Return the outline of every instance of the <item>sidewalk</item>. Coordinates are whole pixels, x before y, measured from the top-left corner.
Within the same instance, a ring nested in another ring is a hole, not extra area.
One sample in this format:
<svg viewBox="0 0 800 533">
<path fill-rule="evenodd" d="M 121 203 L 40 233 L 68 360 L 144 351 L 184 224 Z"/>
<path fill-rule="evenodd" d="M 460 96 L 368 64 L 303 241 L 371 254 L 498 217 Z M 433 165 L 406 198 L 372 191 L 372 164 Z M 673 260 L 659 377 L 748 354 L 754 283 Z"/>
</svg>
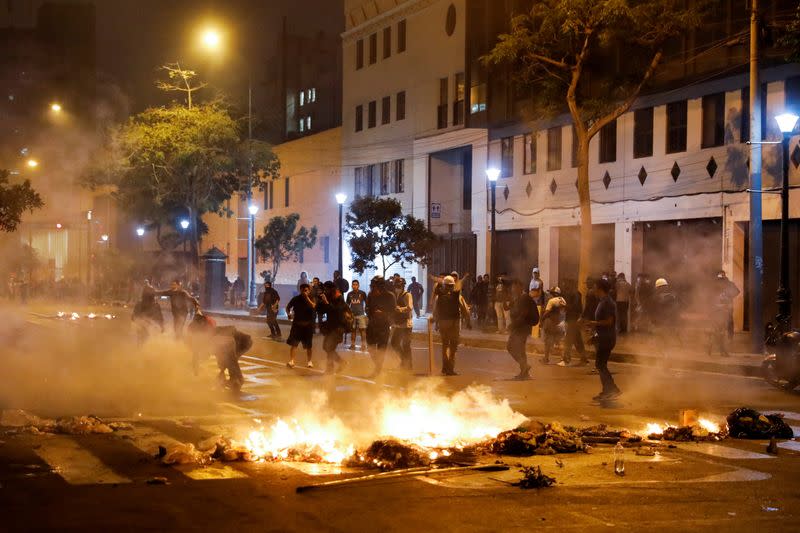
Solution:
<svg viewBox="0 0 800 533">
<path fill-rule="evenodd" d="M 662 357 L 656 339 L 651 335 L 634 333 L 620 336 L 611 357 L 612 361 L 664 367 L 681 370 L 695 370 L 747 376 L 761 376 L 762 355 L 749 353 L 749 333 L 736 333 L 730 345 L 731 356 L 723 357 L 717 354 L 708 355 L 708 335 L 698 330 L 674 337 L 674 344 L 666 347 L 666 356 Z M 505 350 L 507 336 L 483 331 L 462 329 L 461 336 L 462 346 L 500 350 Z M 265 316 L 252 316 L 245 310 L 226 310 L 207 311 L 210 316 L 255 322 L 265 324 Z M 428 318 L 414 318 L 414 327 L 413 340 L 420 342 L 427 342 Z M 543 340 L 531 337 L 528 342 L 528 353 L 539 354 L 543 353 Z M 290 323 L 285 314 L 280 314 L 279 322 L 286 325 Z M 433 332 L 433 339 L 435 343 L 441 342 L 438 333 Z M 573 352 L 573 360 L 577 356 Z"/>
</svg>

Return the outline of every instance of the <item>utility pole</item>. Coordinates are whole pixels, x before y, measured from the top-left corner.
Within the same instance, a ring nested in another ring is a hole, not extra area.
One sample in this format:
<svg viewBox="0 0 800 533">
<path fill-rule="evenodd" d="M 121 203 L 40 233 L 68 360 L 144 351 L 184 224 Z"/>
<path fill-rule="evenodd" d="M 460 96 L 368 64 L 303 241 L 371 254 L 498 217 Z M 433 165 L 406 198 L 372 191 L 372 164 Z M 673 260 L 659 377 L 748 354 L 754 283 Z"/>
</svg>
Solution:
<svg viewBox="0 0 800 533">
<path fill-rule="evenodd" d="M 763 353 L 764 333 L 762 288 L 763 266 L 762 195 L 762 146 L 761 118 L 762 114 L 761 89 L 759 75 L 759 23 L 758 0 L 751 0 L 750 49 L 750 82 L 749 86 L 750 128 L 750 194 L 749 198 L 750 208 L 749 235 L 749 273 L 748 277 L 749 299 L 749 324 L 751 336 L 751 352 Z"/>
</svg>

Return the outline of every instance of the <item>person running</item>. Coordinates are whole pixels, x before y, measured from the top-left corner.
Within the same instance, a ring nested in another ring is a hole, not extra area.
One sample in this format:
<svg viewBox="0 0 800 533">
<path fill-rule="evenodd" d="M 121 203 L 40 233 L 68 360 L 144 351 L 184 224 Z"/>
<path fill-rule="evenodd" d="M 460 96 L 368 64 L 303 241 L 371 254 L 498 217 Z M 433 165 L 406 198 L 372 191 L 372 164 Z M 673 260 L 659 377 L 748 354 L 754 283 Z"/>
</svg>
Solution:
<svg viewBox="0 0 800 533">
<path fill-rule="evenodd" d="M 620 390 L 617 386 L 608 368 L 608 362 L 616 341 L 616 305 L 609 295 L 611 286 L 609 280 L 599 279 L 595 284 L 594 293 L 598 301 L 595 311 L 594 319 L 586 322 L 587 325 L 594 328 L 597 342 L 596 349 L 596 358 L 595 365 L 600 376 L 602 387 L 602 392 L 592 399 L 599 401 L 610 400 L 614 399 L 620 395 Z"/>
<path fill-rule="evenodd" d="M 411 282 L 406 290 L 412 295 L 413 309 L 415 314 L 418 319 L 421 315 L 421 306 L 422 298 L 424 293 L 424 289 L 422 285 L 418 282 L 416 277 L 412 276 L 411 278 Z"/>
<path fill-rule="evenodd" d="M 352 282 L 352 290 L 347 294 L 346 303 L 354 317 L 354 324 L 351 336 L 350 350 L 356 350 L 356 337 L 360 332 L 362 350 L 366 351 L 367 342 L 366 339 L 367 317 L 366 312 L 366 302 L 367 296 L 365 292 L 360 289 L 360 283 L 357 279 Z"/>
<path fill-rule="evenodd" d="M 266 309 L 267 324 L 270 330 L 269 339 L 281 340 L 282 336 L 279 324 L 277 318 L 279 310 L 280 297 L 278 292 L 272 286 L 271 281 L 266 281 L 264 285 L 264 290 L 258 310 L 259 313 Z"/>
<path fill-rule="evenodd" d="M 560 287 L 552 287 L 549 292 L 551 296 L 547 301 L 542 317 L 542 327 L 545 340 L 544 356 L 543 362 L 548 365 L 550 361 L 550 355 L 555 347 L 557 347 L 565 335 L 565 317 L 567 304 L 565 299 L 562 297 Z M 562 360 L 557 364 L 562 367 L 568 365 L 569 359 L 564 355 L 565 351 L 562 354 Z"/>
<path fill-rule="evenodd" d="M 512 379 L 519 380 L 525 380 L 530 379 L 530 366 L 527 360 L 526 344 L 533 327 L 539 323 L 538 307 L 536 303 L 534 291 L 530 290 L 526 292 L 522 291 L 523 285 L 516 279 L 512 284 L 512 297 L 511 320 L 506 348 L 509 353 L 518 364 L 521 371 Z"/>
<path fill-rule="evenodd" d="M 183 329 L 188 317 L 190 309 L 199 309 L 199 302 L 184 289 L 182 288 L 180 280 L 176 279 L 172 281 L 170 289 L 165 291 L 156 291 L 155 296 L 169 296 L 174 330 L 176 339 L 181 339 L 183 335 Z"/>
<path fill-rule="evenodd" d="M 326 374 L 340 373 L 347 364 L 336 351 L 338 345 L 342 342 L 344 333 L 352 329 L 352 316 L 345 302 L 341 292 L 334 282 L 326 281 L 323 286 L 323 292 L 319 295 L 320 302 L 317 308 L 319 317 L 325 315 L 325 320 L 321 325 L 321 331 L 324 336 L 323 349 L 327 355 Z"/>
<path fill-rule="evenodd" d="M 367 323 L 367 342 L 374 366 L 374 370 L 370 377 L 377 377 L 382 370 L 386 350 L 389 341 L 391 320 L 396 308 L 396 301 L 394 296 L 389 290 L 383 277 L 377 275 L 371 281 L 369 294 L 366 301 Z"/>
<path fill-rule="evenodd" d="M 295 352 L 298 345 L 302 343 L 307 355 L 307 368 L 313 368 L 312 355 L 312 342 L 313 344 L 315 309 L 316 305 L 311 298 L 311 288 L 309 284 L 300 284 L 300 294 L 292 298 L 286 306 L 287 315 L 292 321 L 289 335 L 286 342 L 290 347 L 289 361 L 287 363 L 287 367 L 292 368 L 295 366 Z"/>
<path fill-rule="evenodd" d="M 436 299 L 433 316 L 440 334 L 442 342 L 442 374 L 446 376 L 455 376 L 455 358 L 459 342 L 460 324 L 464 317 L 469 324 L 469 309 L 459 291 L 455 290 L 455 279 L 449 275 L 444 277 L 441 292 Z"/>
<path fill-rule="evenodd" d="M 392 348 L 397 352 L 400 358 L 401 368 L 409 371 L 412 369 L 411 336 L 413 325 L 413 303 L 412 295 L 405 290 L 405 279 L 399 278 L 396 282 L 396 303 L 394 315 L 394 323 L 392 328 L 391 343 Z"/>
</svg>

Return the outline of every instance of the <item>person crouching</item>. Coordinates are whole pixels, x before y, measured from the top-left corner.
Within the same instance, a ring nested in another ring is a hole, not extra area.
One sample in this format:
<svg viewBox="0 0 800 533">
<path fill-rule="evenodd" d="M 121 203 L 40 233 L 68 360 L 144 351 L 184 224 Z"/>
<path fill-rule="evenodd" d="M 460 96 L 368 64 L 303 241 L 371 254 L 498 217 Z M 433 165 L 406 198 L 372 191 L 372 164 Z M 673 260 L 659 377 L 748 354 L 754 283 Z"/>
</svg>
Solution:
<svg viewBox="0 0 800 533">
<path fill-rule="evenodd" d="M 221 387 L 226 388 L 236 393 L 240 392 L 244 382 L 244 377 L 239 364 L 239 358 L 251 348 L 253 343 L 251 336 L 238 330 L 233 326 L 216 326 L 214 320 L 198 312 L 194 316 L 188 328 L 191 339 L 192 350 L 195 361 L 206 349 L 215 356 L 219 371 L 217 379 Z M 227 370 L 227 378 L 225 374 Z"/>
</svg>

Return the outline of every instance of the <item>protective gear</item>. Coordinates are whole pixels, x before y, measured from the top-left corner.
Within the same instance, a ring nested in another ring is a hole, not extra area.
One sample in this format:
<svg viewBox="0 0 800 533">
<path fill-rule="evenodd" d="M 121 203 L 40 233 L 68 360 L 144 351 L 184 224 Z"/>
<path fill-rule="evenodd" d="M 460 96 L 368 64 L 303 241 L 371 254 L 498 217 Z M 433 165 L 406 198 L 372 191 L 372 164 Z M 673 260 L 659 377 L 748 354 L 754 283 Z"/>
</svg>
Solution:
<svg viewBox="0 0 800 533">
<path fill-rule="evenodd" d="M 532 270 L 532 273 L 537 274 L 535 273 L 540 273 L 540 271 L 538 267 L 534 267 Z"/>
<path fill-rule="evenodd" d="M 455 285 L 455 281 L 453 277 L 451 276 L 445 276 L 443 280 L 443 285 L 450 285 L 454 286 Z"/>
<path fill-rule="evenodd" d="M 655 287 L 657 288 L 665 286 L 669 285 L 668 284 L 667 280 L 663 278 L 658 278 L 655 283 Z"/>
</svg>

